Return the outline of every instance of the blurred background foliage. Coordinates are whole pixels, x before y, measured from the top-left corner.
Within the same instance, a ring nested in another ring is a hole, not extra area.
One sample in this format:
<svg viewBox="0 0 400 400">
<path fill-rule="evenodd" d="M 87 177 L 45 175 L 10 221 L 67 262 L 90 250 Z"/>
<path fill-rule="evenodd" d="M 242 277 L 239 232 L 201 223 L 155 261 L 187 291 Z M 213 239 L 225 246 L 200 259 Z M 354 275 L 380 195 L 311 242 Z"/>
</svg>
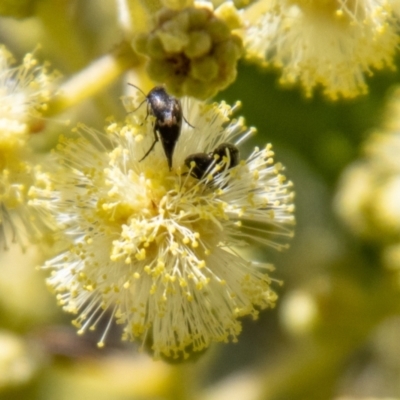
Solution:
<svg viewBox="0 0 400 400">
<path fill-rule="evenodd" d="M 282 88 L 274 71 L 265 71 L 249 64 L 242 63 L 235 83 L 216 98 L 232 104 L 238 99 L 243 103 L 239 114 L 245 117 L 248 125 L 257 127 L 258 133 L 247 145 L 248 152 L 255 145 L 271 142 L 276 150 L 276 159 L 286 166 L 287 176 L 294 182 L 296 190 L 296 235 L 286 253 L 260 252 L 256 256 L 277 266 L 273 276 L 285 284 L 274 286 L 280 298 L 276 309 L 263 312 L 257 322 L 245 318 L 239 343 L 213 345 L 197 362 L 175 365 L 153 360 L 136 346 L 119 342 L 118 328 L 109 338 L 105 349 L 96 349 L 97 333 L 78 337 L 70 324 L 70 317 L 56 307 L 54 298 L 45 285 L 43 272 L 35 270 L 45 256 L 33 246 L 24 253 L 16 247 L 0 254 L 0 399 L 60 400 L 77 398 L 91 400 L 164 399 L 297 400 L 400 398 L 400 290 L 398 272 L 386 270 L 381 264 L 379 245 L 365 241 L 352 234 L 334 212 L 334 201 L 339 181 L 346 167 L 360 156 L 360 147 L 372 131 L 381 125 L 386 99 L 400 78 L 400 71 L 382 71 L 369 79 L 370 94 L 350 101 L 329 102 L 317 92 L 312 99 L 305 98 L 299 88 Z M 42 60 L 48 60 L 66 79 L 117 46 L 122 39 L 116 20 L 115 3 L 107 0 L 66 1 L 62 0 L 37 1 L 32 16 L 24 19 L 0 17 L 0 39 L 18 59 L 41 43 L 36 55 Z M 72 127 L 78 120 L 101 129 L 107 116 L 123 117 L 125 112 L 119 98 L 127 90 L 122 75 L 93 96 L 55 117 L 60 121 L 70 119 Z M 49 121 L 47 130 L 34 139 L 39 150 L 45 152 L 55 144 L 59 134 L 69 129 L 58 122 Z M 128 79 L 135 83 L 134 72 Z"/>
</svg>

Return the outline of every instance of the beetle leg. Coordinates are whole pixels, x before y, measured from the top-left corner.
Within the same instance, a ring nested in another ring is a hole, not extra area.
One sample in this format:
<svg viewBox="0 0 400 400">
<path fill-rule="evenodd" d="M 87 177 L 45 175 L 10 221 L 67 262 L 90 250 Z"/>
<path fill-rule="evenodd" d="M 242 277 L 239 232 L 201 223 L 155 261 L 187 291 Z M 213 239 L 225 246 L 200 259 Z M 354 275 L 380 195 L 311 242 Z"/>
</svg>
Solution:
<svg viewBox="0 0 400 400">
<path fill-rule="evenodd" d="M 153 149 L 156 144 L 159 140 L 159 138 L 157 134 L 155 126 L 154 127 L 153 131 L 154 135 L 154 141 L 149 149 L 145 154 L 139 161 L 140 162 L 144 160 L 150 153 Z"/>
</svg>

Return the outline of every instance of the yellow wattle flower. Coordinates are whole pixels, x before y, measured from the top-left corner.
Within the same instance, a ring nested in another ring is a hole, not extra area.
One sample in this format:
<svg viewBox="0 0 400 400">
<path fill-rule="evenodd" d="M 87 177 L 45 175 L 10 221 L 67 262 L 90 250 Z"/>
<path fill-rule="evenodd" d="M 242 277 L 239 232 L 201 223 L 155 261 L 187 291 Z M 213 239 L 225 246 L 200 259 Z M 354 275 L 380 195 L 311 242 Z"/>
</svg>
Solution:
<svg viewBox="0 0 400 400">
<path fill-rule="evenodd" d="M 123 339 L 150 342 L 155 356 L 180 357 L 205 349 L 214 341 L 235 340 L 241 329 L 240 317 L 249 314 L 256 318 L 260 309 L 273 306 L 276 298 L 268 272 L 271 266 L 245 259 L 238 253 L 238 249 L 251 243 L 281 249 L 286 247 L 285 240 L 291 236 L 294 221 L 292 185 L 282 175 L 282 165 L 274 163 L 271 145 L 253 151 L 251 155 L 232 168 L 228 168 L 224 157 L 201 179 L 194 178 L 184 162 L 189 155 L 200 152 L 209 153 L 220 144 L 228 142 L 239 144 L 254 130 L 245 128 L 242 118 L 231 120 L 232 108 L 223 103 L 208 105 L 192 100 L 182 99 L 183 114 L 192 126 L 184 123 L 174 154 L 173 167 L 170 172 L 161 144 L 157 144 L 148 157 L 140 161 L 153 141 L 153 122 L 151 116 L 143 126 L 146 113 L 145 106 L 129 115 L 125 124 L 111 123 L 104 135 L 85 127 L 78 128 L 80 139 L 64 139 L 56 156 L 60 169 L 46 174 L 49 187 L 38 187 L 31 191 L 32 204 L 43 212 L 53 216 L 70 239 L 66 251 L 46 263 L 45 268 L 52 271 L 47 283 L 56 292 L 59 303 L 66 311 L 77 314 L 75 321 L 80 333 L 94 328 L 102 318 L 110 319 L 98 345 L 103 346 L 112 320 L 123 324 Z"/>
<path fill-rule="evenodd" d="M 12 241 L 22 242 L 19 232 L 21 222 L 33 237 L 39 234 L 33 222 L 34 218 L 27 209 L 27 193 L 30 185 L 33 181 L 33 166 L 31 150 L 28 143 L 31 131 L 36 131 L 42 124 L 41 116 L 53 92 L 51 86 L 55 75 L 48 72 L 45 66 L 40 65 L 31 53 L 26 54 L 21 64 L 16 66 L 12 55 L 4 46 L 0 46 L 0 236 L 5 236 L 4 248 L 8 246 L 7 235 L 5 231 L 7 224 L 12 232 Z"/>
<path fill-rule="evenodd" d="M 315 88 L 320 86 L 324 94 L 333 99 L 340 97 L 351 98 L 367 92 L 366 77 L 371 75 L 373 69 L 394 68 L 393 60 L 399 43 L 397 23 L 389 0 L 366 0 L 362 1 L 344 0 L 260 0 L 243 11 L 243 19 L 248 22 L 243 34 L 247 58 L 253 59 L 267 66 L 272 66 L 281 70 L 280 82 L 285 85 L 298 83 L 304 88 L 306 95 L 310 96 Z"/>
</svg>

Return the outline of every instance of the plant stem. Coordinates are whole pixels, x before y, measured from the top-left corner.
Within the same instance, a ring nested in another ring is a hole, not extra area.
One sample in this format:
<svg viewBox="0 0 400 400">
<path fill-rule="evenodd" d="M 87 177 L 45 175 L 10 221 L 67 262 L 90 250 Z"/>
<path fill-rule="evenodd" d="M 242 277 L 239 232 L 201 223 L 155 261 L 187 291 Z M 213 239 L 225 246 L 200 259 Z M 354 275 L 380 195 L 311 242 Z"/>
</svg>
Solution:
<svg viewBox="0 0 400 400">
<path fill-rule="evenodd" d="M 61 112 L 69 108 L 85 99 L 90 97 L 102 90 L 111 83 L 126 70 L 131 67 L 140 65 L 141 61 L 132 51 L 126 51 L 131 48 L 126 43 L 122 43 L 118 50 L 111 54 L 107 54 L 94 61 L 85 68 L 73 76 L 68 81 L 60 86 L 59 93 L 49 104 L 46 116 L 52 116 Z"/>
</svg>

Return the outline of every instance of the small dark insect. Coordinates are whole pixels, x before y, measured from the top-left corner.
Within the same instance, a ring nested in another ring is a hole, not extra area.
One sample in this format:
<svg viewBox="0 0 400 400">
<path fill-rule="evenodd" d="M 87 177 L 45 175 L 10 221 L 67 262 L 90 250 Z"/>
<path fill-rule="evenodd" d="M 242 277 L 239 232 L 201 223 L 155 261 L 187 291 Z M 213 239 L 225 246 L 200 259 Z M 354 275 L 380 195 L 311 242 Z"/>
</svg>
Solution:
<svg viewBox="0 0 400 400">
<path fill-rule="evenodd" d="M 172 160 L 175 147 L 180 135 L 183 117 L 182 112 L 182 108 L 179 100 L 173 96 L 169 95 L 162 86 L 156 86 L 146 95 L 142 90 L 133 84 L 129 84 L 143 93 L 146 97 L 138 108 L 147 100 L 147 111 L 146 120 L 149 114 L 153 115 L 155 118 L 153 129 L 154 137 L 154 141 L 149 149 L 139 161 L 143 161 L 150 153 L 158 141 L 160 140 L 162 144 L 167 160 L 170 171 L 172 168 Z"/>
<path fill-rule="evenodd" d="M 234 145 L 230 143 L 223 143 L 218 146 L 212 152 L 208 153 L 196 153 L 188 156 L 185 160 L 186 165 L 190 170 L 191 175 L 199 180 L 206 176 L 213 168 L 215 164 L 221 163 L 225 157 L 226 161 L 223 165 L 226 169 L 230 169 L 239 164 L 240 159 L 239 156 L 239 149 Z M 218 171 L 214 174 L 217 175 Z M 192 164 L 193 161 L 194 167 Z"/>
</svg>

